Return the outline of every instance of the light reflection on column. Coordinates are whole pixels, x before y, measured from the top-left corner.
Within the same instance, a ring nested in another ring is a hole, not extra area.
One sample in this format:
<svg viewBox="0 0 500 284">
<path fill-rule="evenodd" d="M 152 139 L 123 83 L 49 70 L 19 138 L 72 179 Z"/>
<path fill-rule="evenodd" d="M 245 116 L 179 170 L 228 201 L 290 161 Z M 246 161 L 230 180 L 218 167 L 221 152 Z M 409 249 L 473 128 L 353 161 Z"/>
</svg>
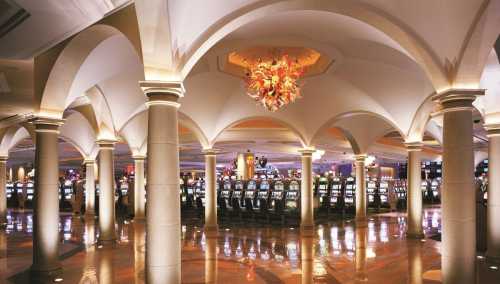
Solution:
<svg viewBox="0 0 500 284">
<path fill-rule="evenodd" d="M 88 219 L 85 219 L 84 228 L 84 235 L 83 239 L 84 243 L 87 247 L 94 245 L 96 243 L 95 230 L 95 220 L 90 218 L 86 218 Z"/>
<path fill-rule="evenodd" d="M 7 234 L 4 230 L 0 230 L 0 270 L 3 271 L 7 271 Z"/>
<path fill-rule="evenodd" d="M 209 237 L 205 239 L 205 247 L 206 245 L 205 254 L 205 283 L 217 283 L 217 238 L 213 237 Z"/>
<path fill-rule="evenodd" d="M 133 222 L 134 248 L 134 273 L 135 283 L 140 283 L 145 280 L 140 278 L 141 273 L 144 269 L 145 257 L 145 223 L 141 222 Z"/>
<path fill-rule="evenodd" d="M 301 284 L 307 284 L 314 283 L 314 238 L 310 237 L 301 237 L 301 268 L 302 272 L 301 277 Z"/>
<path fill-rule="evenodd" d="M 408 254 L 408 260 L 409 282 L 407 283 L 414 284 L 423 284 L 422 274 L 423 276 L 422 257 L 422 248 L 423 244 L 419 241 L 414 241 L 408 240 L 407 244 Z"/>
<path fill-rule="evenodd" d="M 111 247 L 105 247 L 100 250 L 99 251 L 99 274 L 98 272 L 99 280 L 98 284 L 111 284 L 115 283 L 114 279 L 113 258 L 113 251 Z"/>
<path fill-rule="evenodd" d="M 355 229 L 355 233 L 356 239 L 355 244 L 356 248 L 355 253 L 355 266 L 356 278 L 355 276 L 356 283 L 363 282 L 368 280 L 366 272 L 367 247 L 367 238 L 368 240 L 367 231 L 367 227 L 361 225 Z"/>
</svg>

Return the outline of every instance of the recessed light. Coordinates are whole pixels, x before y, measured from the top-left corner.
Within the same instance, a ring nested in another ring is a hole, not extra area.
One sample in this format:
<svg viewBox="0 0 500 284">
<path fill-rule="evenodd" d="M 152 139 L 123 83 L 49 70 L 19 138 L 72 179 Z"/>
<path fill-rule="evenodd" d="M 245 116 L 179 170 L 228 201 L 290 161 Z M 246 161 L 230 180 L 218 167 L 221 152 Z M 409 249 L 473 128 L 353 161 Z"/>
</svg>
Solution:
<svg viewBox="0 0 500 284">
<path fill-rule="evenodd" d="M 63 278 L 56 278 L 55 277 L 54 282 L 59 283 L 57 282 L 62 282 L 63 280 Z"/>
<path fill-rule="evenodd" d="M 492 270 L 498 270 L 498 266 L 490 266 L 489 268 Z"/>
</svg>

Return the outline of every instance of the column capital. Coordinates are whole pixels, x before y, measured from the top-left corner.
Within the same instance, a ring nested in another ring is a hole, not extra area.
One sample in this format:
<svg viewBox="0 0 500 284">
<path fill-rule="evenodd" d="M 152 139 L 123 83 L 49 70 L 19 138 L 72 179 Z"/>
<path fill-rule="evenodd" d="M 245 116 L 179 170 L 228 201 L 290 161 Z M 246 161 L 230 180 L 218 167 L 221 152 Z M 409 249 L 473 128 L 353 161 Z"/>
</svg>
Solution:
<svg viewBox="0 0 500 284">
<path fill-rule="evenodd" d="M 114 148 L 115 143 L 116 145 L 117 140 L 111 139 L 101 139 L 96 141 L 97 145 L 98 143 L 99 149 L 109 149 L 113 150 Z"/>
<path fill-rule="evenodd" d="M 316 152 L 316 149 L 312 148 L 302 148 L 297 151 L 303 156 L 312 156 L 312 154 Z"/>
<path fill-rule="evenodd" d="M 460 111 L 468 110 L 472 111 L 473 107 L 472 103 L 477 97 L 485 94 L 485 89 L 450 89 L 443 92 L 434 95 L 432 98 L 433 101 L 439 103 L 441 108 L 434 114 L 439 114 L 447 112 Z"/>
<path fill-rule="evenodd" d="M 183 97 L 185 90 L 183 86 L 182 82 L 174 81 L 140 81 L 139 84 L 141 88 L 147 97 L 149 102 L 146 102 L 146 106 L 148 107 L 152 105 L 162 105 L 171 106 L 179 108 L 180 104 L 177 102 L 180 97 Z"/>
<path fill-rule="evenodd" d="M 218 149 L 210 148 L 206 148 L 208 149 L 203 149 L 202 152 L 204 156 L 216 156 L 219 151 Z"/>
<path fill-rule="evenodd" d="M 35 127 L 35 132 L 46 132 L 59 133 L 59 127 L 63 125 L 65 120 L 63 119 L 54 118 L 42 117 L 35 117 L 30 120 L 30 121 Z"/>
<path fill-rule="evenodd" d="M 421 151 L 424 145 L 423 142 L 419 141 L 413 141 L 411 142 L 405 142 L 404 144 L 408 152 L 409 151 Z"/>
<path fill-rule="evenodd" d="M 490 137 L 500 136 L 500 123 L 489 123 L 483 125 L 485 129 L 487 132 L 487 136 Z"/>
<path fill-rule="evenodd" d="M 134 161 L 144 161 L 146 159 L 146 155 L 133 155 L 132 158 Z"/>
<path fill-rule="evenodd" d="M 0 163 L 4 163 L 7 162 L 8 158 L 8 156 L 0 156 Z"/>
<path fill-rule="evenodd" d="M 82 164 L 84 165 L 93 164 L 95 163 L 95 159 L 86 158 L 86 160 L 85 158 Z"/>
<path fill-rule="evenodd" d="M 366 159 L 368 155 L 366 154 L 356 154 L 355 156 L 354 154 L 355 160 L 355 162 L 359 163 L 361 162 L 365 163 L 365 159 Z"/>
</svg>

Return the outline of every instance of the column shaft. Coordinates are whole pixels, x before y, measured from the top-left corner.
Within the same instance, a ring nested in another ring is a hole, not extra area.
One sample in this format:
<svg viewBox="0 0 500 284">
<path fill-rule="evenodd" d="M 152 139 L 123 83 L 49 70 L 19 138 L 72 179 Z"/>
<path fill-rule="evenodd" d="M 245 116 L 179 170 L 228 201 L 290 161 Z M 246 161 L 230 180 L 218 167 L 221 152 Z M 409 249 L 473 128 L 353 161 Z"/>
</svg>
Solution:
<svg viewBox="0 0 500 284">
<path fill-rule="evenodd" d="M 92 160 L 85 161 L 86 172 L 85 181 L 85 215 L 88 216 L 94 216 L 95 214 L 95 183 L 94 166 L 94 162 L 93 160 Z"/>
<path fill-rule="evenodd" d="M 99 155 L 99 184 L 100 188 L 99 197 L 99 242 L 112 242 L 116 240 L 115 221 L 115 199 L 114 176 L 113 153 L 114 141 L 99 141 L 100 150 Z"/>
<path fill-rule="evenodd" d="M 211 152 L 206 152 L 205 155 L 205 212 L 205 231 L 209 231 L 213 232 L 217 230 L 217 203 L 216 180 L 216 157 L 215 153 Z"/>
<path fill-rule="evenodd" d="M 144 157 L 134 157 L 135 174 L 134 181 L 134 219 L 144 219 L 146 215 L 146 199 L 145 195 L 146 195 L 145 189 L 144 166 Z"/>
<path fill-rule="evenodd" d="M 355 193 L 356 207 L 356 220 L 362 221 L 366 220 L 367 208 L 366 195 L 367 195 L 366 191 L 365 170 L 365 161 L 366 155 L 361 155 L 356 157 L 355 165 L 356 177 L 356 189 Z"/>
<path fill-rule="evenodd" d="M 34 122 L 36 127 L 35 168 L 35 183 L 33 213 L 33 263 L 31 269 L 34 274 L 49 274 L 60 269 L 60 264 L 58 256 L 59 242 L 59 204 L 58 173 L 59 169 L 58 158 L 58 127 L 62 121 L 45 120 L 41 119 Z"/>
<path fill-rule="evenodd" d="M 6 169 L 6 165 L 7 157 L 0 156 L 0 225 L 7 223 L 7 208 L 6 187 L 6 174 L 7 176 Z"/>
<path fill-rule="evenodd" d="M 302 162 L 302 171 L 300 201 L 301 199 L 301 230 L 307 234 L 307 232 L 313 233 L 312 232 L 314 225 L 313 193 L 312 176 L 312 155 L 313 151 L 309 150 L 301 150 L 302 156 L 301 158 Z"/>
<path fill-rule="evenodd" d="M 442 204 L 442 279 L 445 284 L 475 283 L 476 253 L 476 239 L 474 175 L 472 111 L 472 104 L 473 98 L 461 98 L 454 100 L 447 100 L 442 103 L 445 109 L 443 121 L 443 173 Z"/>
<path fill-rule="evenodd" d="M 181 283 L 181 260 L 179 178 L 178 122 L 178 114 L 177 109 L 179 105 L 176 101 L 178 96 L 162 93 L 148 93 L 149 98 L 148 125 L 148 191 L 147 204 L 146 279 L 146 283 Z"/>
<path fill-rule="evenodd" d="M 488 188 L 487 211 L 487 251 L 486 256 L 491 259 L 498 261 L 500 261 L 500 225 L 499 221 L 500 215 L 500 134 L 496 133 L 489 136 L 489 159 Z"/>
<path fill-rule="evenodd" d="M 408 225 L 407 232 L 407 236 L 413 238 L 423 238 L 422 215 L 422 194 L 420 186 L 421 186 L 421 168 L 420 149 L 409 149 L 408 154 L 408 166 L 407 170 L 408 182 L 407 216 L 407 221 Z"/>
</svg>

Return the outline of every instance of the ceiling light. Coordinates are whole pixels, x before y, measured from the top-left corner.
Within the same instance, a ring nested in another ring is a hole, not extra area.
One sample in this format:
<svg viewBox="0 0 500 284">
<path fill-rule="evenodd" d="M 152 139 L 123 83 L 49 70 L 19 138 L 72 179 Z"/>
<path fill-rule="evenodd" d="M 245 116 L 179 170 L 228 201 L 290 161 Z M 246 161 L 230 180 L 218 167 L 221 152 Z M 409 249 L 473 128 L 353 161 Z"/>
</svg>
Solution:
<svg viewBox="0 0 500 284">
<path fill-rule="evenodd" d="M 297 81 L 302 75 L 304 71 L 303 67 L 295 60 L 290 59 L 288 55 L 284 55 L 279 59 L 274 59 L 270 60 L 260 59 L 256 63 L 249 66 L 246 76 L 247 90 L 248 95 L 267 109 L 273 112 L 277 110 L 301 97 L 300 92 L 300 88 Z"/>
</svg>

